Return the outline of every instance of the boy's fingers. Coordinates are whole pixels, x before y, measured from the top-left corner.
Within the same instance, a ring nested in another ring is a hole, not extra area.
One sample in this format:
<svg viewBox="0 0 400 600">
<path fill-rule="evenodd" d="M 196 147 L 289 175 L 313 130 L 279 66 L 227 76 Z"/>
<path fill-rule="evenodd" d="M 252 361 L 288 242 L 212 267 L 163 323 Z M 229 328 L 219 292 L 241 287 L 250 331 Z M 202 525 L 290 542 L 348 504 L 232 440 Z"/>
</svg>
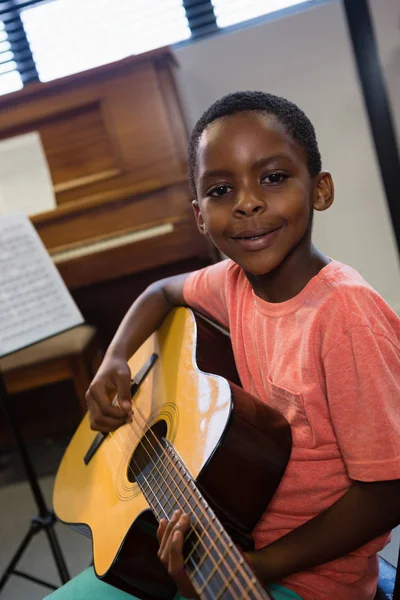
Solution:
<svg viewBox="0 0 400 600">
<path fill-rule="evenodd" d="M 170 539 L 171 534 L 181 515 L 180 511 L 175 511 L 170 521 L 166 523 L 165 529 L 161 538 L 159 551 L 158 555 L 160 559 L 164 564 L 166 562 L 165 566 L 168 566 L 168 543 Z"/>
<path fill-rule="evenodd" d="M 157 530 L 157 539 L 160 546 L 161 542 L 161 541 L 165 532 L 166 527 L 168 522 L 166 519 L 161 519 Z"/>
<path fill-rule="evenodd" d="M 190 526 L 190 518 L 188 514 L 184 513 L 183 513 L 180 518 L 178 523 L 177 524 L 177 528 L 182 534 L 182 535 L 186 533 L 188 530 Z"/>
<path fill-rule="evenodd" d="M 123 371 L 119 370 L 115 375 L 115 382 L 117 393 L 118 403 L 121 409 L 126 413 L 131 410 L 132 400 L 130 391 L 131 375 L 129 371 Z"/>
<path fill-rule="evenodd" d="M 174 535 L 178 532 L 182 537 L 182 543 L 179 547 L 179 543 L 180 537 L 178 540 L 178 548 L 182 554 L 183 549 L 183 542 L 184 536 L 190 524 L 189 520 L 189 516 L 185 514 L 181 515 L 180 511 L 176 511 L 170 524 L 168 524 L 164 538 L 165 542 L 163 543 L 161 548 L 162 558 L 166 567 L 169 568 L 170 560 L 170 556 L 171 548 L 173 543 Z"/>
<path fill-rule="evenodd" d="M 195 590 L 185 570 L 184 565 L 183 549 L 185 533 L 190 526 L 190 520 L 189 515 L 183 514 L 179 511 L 175 511 L 172 517 L 171 521 L 167 522 L 165 518 L 161 520 L 158 528 L 157 535 L 160 545 L 158 556 L 164 566 L 175 581 L 182 596 L 186 598 L 197 597 Z"/>
<path fill-rule="evenodd" d="M 126 417 L 119 408 L 116 418 L 115 416 L 108 416 L 104 415 L 97 403 L 94 400 L 90 402 L 88 398 L 89 413 L 90 425 L 93 430 L 106 432 L 115 430 L 126 422 Z"/>
<path fill-rule="evenodd" d="M 101 418 L 95 421 L 90 418 L 90 426 L 93 431 L 98 431 L 104 433 L 108 433 L 114 431 L 124 424 L 125 424 L 125 420 L 121 421 L 118 421 L 114 419 L 105 418 Z"/>
<path fill-rule="evenodd" d="M 103 416 L 118 419 L 126 416 L 123 413 L 121 416 L 121 407 L 112 405 L 112 404 L 108 395 L 106 387 L 100 383 L 93 384 L 89 389 L 86 395 L 87 404 L 91 411 L 95 413 L 100 412 Z"/>
<path fill-rule="evenodd" d="M 169 555 L 168 570 L 169 574 L 174 578 L 177 583 L 183 578 L 185 583 L 187 576 L 184 569 L 183 550 L 183 545 L 184 537 L 181 531 L 175 530 L 172 535 Z"/>
<path fill-rule="evenodd" d="M 198 598 L 194 587 L 187 573 L 186 574 L 184 559 L 183 555 L 184 535 L 182 531 L 176 529 L 172 535 L 169 557 L 168 571 L 170 575 L 176 582 L 180 593 L 184 598 Z"/>
</svg>

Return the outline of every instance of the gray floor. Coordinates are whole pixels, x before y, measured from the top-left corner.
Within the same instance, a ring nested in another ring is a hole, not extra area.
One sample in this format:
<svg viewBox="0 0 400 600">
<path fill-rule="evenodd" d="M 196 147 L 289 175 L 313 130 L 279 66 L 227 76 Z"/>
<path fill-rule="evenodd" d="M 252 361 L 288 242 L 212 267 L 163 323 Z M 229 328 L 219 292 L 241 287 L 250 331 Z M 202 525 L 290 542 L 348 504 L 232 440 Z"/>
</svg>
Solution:
<svg viewBox="0 0 400 600">
<path fill-rule="evenodd" d="M 0 487 L 0 573 L 2 573 L 12 555 L 28 529 L 31 517 L 36 513 L 35 506 L 28 485 L 23 483 Z M 21 570 L 25 570 L 33 575 L 50 581 L 57 585 L 59 580 L 45 534 L 41 533 L 31 543 L 18 566 Z M 89 540 L 61 524 L 57 524 L 56 529 L 71 575 L 76 575 L 90 564 L 91 558 L 91 544 Z M 18 577 L 12 576 L 0 595 L 1 600 L 42 600 L 49 591 L 42 587 Z M 386 559 L 396 565 L 397 555 L 400 542 L 400 526 L 394 532 L 392 541 L 382 553 Z M 51 502 L 52 489 L 54 478 L 48 477 L 41 480 L 42 488 L 49 505 Z"/>
<path fill-rule="evenodd" d="M 14 552 L 28 529 L 31 517 L 37 513 L 28 485 L 24 482 L 0 488 L 0 573 L 2 573 Z M 21 559 L 18 568 L 30 574 L 58 585 L 59 579 L 45 533 L 41 533 L 36 535 Z M 56 524 L 56 531 L 71 575 L 76 575 L 89 565 L 91 560 L 91 541 L 61 524 Z M 0 596 L 0 600 L 41 600 L 51 591 L 43 587 L 13 575 L 8 581 Z M 54 478 L 48 477 L 41 480 L 42 491 L 51 506 L 52 489 Z"/>
</svg>

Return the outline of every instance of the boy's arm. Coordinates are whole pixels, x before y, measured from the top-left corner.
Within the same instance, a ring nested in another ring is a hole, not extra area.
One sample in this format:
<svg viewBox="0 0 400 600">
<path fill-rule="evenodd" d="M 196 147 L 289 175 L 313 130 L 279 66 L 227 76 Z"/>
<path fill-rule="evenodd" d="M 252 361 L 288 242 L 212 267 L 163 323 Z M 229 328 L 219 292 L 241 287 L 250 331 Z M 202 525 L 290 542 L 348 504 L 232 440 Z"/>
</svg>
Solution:
<svg viewBox="0 0 400 600">
<path fill-rule="evenodd" d="M 106 353 L 103 361 L 86 395 L 92 429 L 103 431 L 111 431 L 124 424 L 131 413 L 131 404 L 130 387 L 131 375 L 127 361 L 150 335 L 159 328 L 167 315 L 175 306 L 184 306 L 183 287 L 188 274 L 184 274 L 161 280 L 150 285 L 134 302 L 121 323 Z M 116 393 L 118 395 L 119 405 L 114 407 L 111 403 Z"/>
<path fill-rule="evenodd" d="M 293 531 L 264 548 L 258 551 L 244 554 L 246 558 L 263 584 L 275 582 L 293 573 L 310 569 L 318 565 L 331 561 L 356 550 L 369 541 L 387 532 L 400 523 L 400 480 L 367 483 L 354 481 L 344 496 L 328 509 Z"/>
<path fill-rule="evenodd" d="M 345 555 L 357 549 L 369 541 L 388 531 L 400 523 L 400 480 L 369 483 L 354 482 L 344 496 L 328 509 L 300 527 L 261 550 L 242 553 L 262 584 L 266 586 L 296 572 L 307 570 Z M 184 570 L 183 553 L 184 536 L 189 528 L 189 516 L 175 513 L 170 522 L 161 521 L 157 534 L 160 544 L 159 556 L 169 573 L 174 579 L 182 595 L 186 598 L 198 598 Z"/>
<path fill-rule="evenodd" d="M 160 280 L 150 285 L 134 302 L 122 321 L 105 355 L 113 354 L 128 360 L 146 339 L 159 328 L 167 315 L 174 307 L 186 305 L 183 294 L 184 283 L 189 274 L 181 274 Z"/>
</svg>

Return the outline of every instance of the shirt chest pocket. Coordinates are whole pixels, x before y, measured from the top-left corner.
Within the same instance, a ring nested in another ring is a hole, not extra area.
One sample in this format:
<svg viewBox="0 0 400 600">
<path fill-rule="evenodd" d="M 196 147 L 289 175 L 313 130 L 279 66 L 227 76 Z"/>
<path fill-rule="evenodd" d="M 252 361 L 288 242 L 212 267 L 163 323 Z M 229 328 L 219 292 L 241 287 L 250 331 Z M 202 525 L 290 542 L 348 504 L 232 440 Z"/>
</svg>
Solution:
<svg viewBox="0 0 400 600">
<path fill-rule="evenodd" d="M 284 416 L 290 425 L 292 434 L 292 440 L 293 446 L 302 447 L 313 447 L 313 436 L 311 427 L 305 410 L 303 396 L 300 394 L 296 394 L 286 389 L 275 384 L 268 380 L 269 396 L 268 403 Z"/>
</svg>

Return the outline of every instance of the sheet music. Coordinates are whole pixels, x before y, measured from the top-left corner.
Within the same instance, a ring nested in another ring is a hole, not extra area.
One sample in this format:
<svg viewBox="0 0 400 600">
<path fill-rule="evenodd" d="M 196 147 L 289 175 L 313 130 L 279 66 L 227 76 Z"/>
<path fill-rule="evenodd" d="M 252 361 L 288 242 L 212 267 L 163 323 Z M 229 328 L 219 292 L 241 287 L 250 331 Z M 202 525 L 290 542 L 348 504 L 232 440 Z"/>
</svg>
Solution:
<svg viewBox="0 0 400 600">
<path fill-rule="evenodd" d="M 0 216 L 0 357 L 4 356 L 39 341 L 82 323 L 83 318 L 45 248 L 30 220 L 21 213 Z"/>
<path fill-rule="evenodd" d="M 25 134 L 6 139 L 0 141 L 0 215 L 20 211 L 30 216 L 39 213 L 54 209 L 56 205 L 53 184 L 45 153 L 42 144 L 39 132 L 31 132 Z"/>
</svg>

